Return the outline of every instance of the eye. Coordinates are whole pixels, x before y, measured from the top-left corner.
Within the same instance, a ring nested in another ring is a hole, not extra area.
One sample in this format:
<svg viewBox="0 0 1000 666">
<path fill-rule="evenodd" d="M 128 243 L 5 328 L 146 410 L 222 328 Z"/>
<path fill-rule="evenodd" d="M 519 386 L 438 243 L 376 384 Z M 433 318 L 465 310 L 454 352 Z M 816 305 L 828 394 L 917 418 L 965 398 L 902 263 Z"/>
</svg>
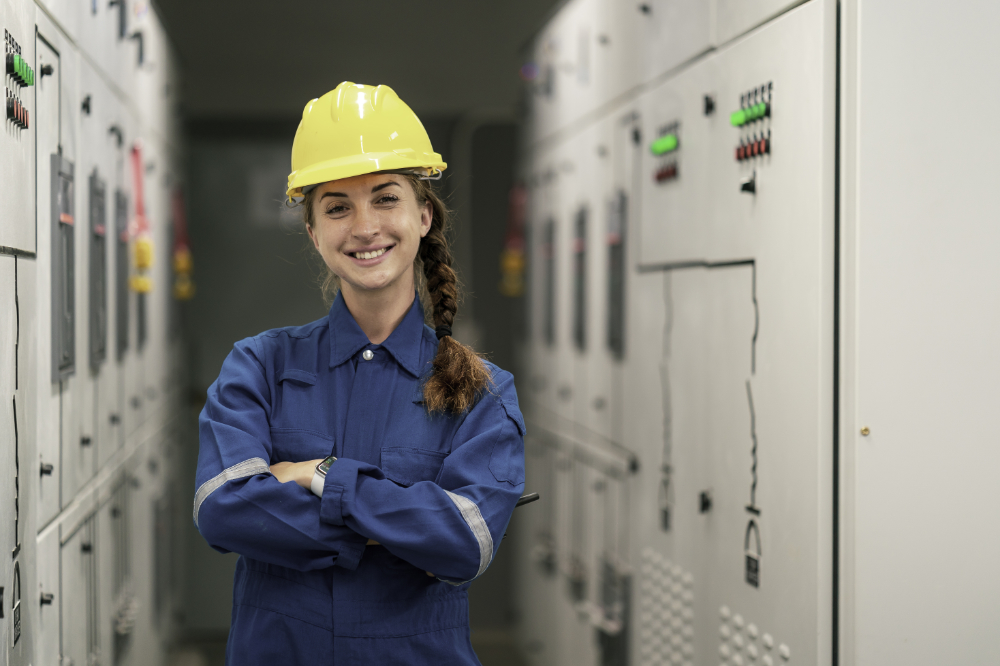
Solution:
<svg viewBox="0 0 1000 666">
<path fill-rule="evenodd" d="M 376 204 L 393 204 L 399 201 L 399 199 L 395 194 L 383 194 L 378 200 L 377 198 Z"/>
<path fill-rule="evenodd" d="M 336 215 L 342 213 L 348 209 L 344 206 L 339 204 L 335 204 L 327 208 L 326 213 L 328 215 Z"/>
</svg>

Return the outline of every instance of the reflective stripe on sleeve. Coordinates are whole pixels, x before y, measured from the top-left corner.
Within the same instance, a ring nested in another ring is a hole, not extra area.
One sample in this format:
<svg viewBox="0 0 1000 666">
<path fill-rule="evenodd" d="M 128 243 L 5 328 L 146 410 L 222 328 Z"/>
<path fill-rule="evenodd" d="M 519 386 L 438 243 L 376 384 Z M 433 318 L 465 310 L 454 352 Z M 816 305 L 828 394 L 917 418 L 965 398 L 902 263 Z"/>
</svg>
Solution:
<svg viewBox="0 0 1000 666">
<path fill-rule="evenodd" d="M 263 459 L 255 457 L 232 466 L 226 469 L 200 486 L 197 491 L 194 503 L 193 513 L 194 521 L 197 527 L 200 507 L 210 494 L 219 488 L 227 481 L 240 479 L 259 474 L 270 474 L 270 467 Z"/>
<path fill-rule="evenodd" d="M 493 557 L 493 542 L 489 529 L 476 504 L 468 498 L 449 492 L 445 491 L 459 510 L 463 518 L 472 531 L 478 543 L 480 551 L 480 564 L 476 577 L 480 576 L 487 568 Z"/>
</svg>

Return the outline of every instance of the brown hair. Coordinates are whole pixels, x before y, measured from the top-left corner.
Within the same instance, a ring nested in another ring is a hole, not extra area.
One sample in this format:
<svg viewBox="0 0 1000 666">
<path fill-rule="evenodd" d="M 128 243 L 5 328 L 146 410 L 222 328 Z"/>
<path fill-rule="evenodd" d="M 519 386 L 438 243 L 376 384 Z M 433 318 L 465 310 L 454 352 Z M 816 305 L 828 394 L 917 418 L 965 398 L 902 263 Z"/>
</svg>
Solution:
<svg viewBox="0 0 1000 666">
<path fill-rule="evenodd" d="M 449 334 L 456 315 L 461 294 L 457 276 L 452 267 L 453 260 L 446 235 L 450 220 L 450 212 L 429 182 L 409 174 L 402 174 L 410 184 L 420 207 L 430 202 L 433 212 L 430 230 L 421 240 L 414 266 L 418 293 L 439 336 L 439 346 L 433 362 L 433 371 L 424 383 L 423 394 L 425 405 L 429 412 L 445 412 L 460 413 L 471 407 L 489 387 L 491 376 L 481 357 L 470 347 L 460 343 Z M 327 267 L 321 285 L 324 297 L 331 302 L 340 287 L 340 279 Z M 311 228 L 314 223 L 313 203 L 318 188 L 313 188 L 302 201 L 305 224 Z"/>
</svg>

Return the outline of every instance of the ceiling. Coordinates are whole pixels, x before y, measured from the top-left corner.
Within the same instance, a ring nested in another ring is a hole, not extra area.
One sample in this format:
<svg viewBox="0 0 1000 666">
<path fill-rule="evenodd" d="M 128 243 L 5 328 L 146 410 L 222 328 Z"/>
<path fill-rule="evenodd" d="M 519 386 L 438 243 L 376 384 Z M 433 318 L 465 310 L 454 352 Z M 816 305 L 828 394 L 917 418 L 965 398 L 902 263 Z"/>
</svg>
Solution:
<svg viewBox="0 0 1000 666">
<path fill-rule="evenodd" d="M 455 116 L 474 110 L 515 110 L 520 90 L 521 51 L 560 0 L 507 0 L 503 2 L 485 2 L 481 0 L 375 0 L 348 2 L 325 0 L 212 0 L 157 0 L 158 7 L 180 56 L 184 89 L 184 113 L 190 119 L 297 119 L 306 101 L 323 94 L 345 80 L 370 84 L 388 84 L 421 116 Z"/>
</svg>

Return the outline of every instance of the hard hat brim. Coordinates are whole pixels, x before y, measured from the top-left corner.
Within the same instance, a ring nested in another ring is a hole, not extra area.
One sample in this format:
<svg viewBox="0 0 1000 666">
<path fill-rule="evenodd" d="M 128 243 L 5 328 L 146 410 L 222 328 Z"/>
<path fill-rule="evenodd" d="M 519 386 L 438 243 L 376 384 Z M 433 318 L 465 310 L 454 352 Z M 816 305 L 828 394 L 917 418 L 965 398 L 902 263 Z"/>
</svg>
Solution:
<svg viewBox="0 0 1000 666">
<path fill-rule="evenodd" d="M 394 152 L 386 153 L 366 153 L 346 158 L 340 158 L 314 164 L 289 174 L 286 196 L 291 197 L 303 196 L 303 188 L 328 182 L 381 171 L 404 170 L 425 171 L 429 177 L 435 170 L 442 171 L 448 167 L 438 153 L 426 153 L 418 157 L 404 156 Z"/>
</svg>

